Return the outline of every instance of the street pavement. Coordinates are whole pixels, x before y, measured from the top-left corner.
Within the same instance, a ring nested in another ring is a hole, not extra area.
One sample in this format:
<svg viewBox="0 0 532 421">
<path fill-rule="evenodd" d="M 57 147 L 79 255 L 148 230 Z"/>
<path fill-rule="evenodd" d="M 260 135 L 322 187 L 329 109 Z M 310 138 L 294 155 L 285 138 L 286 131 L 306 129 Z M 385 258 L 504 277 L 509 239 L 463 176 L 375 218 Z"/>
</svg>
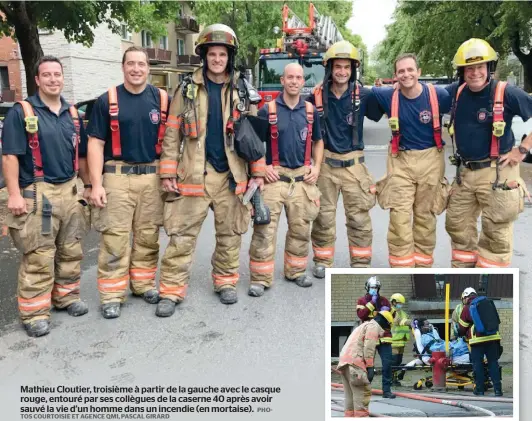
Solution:
<svg viewBox="0 0 532 421">
<path fill-rule="evenodd" d="M 89 314 L 78 319 L 56 312 L 52 314 L 52 333 L 45 337 L 32 340 L 27 337 L 18 321 L 16 305 L 16 280 L 19 255 L 7 237 L 0 237 L 0 398 L 3 420 L 18 420 L 21 395 L 20 385 L 68 385 L 169 386 L 260 386 L 281 387 L 281 393 L 271 395 L 273 400 L 263 406 L 271 408 L 269 414 L 253 413 L 254 417 L 261 418 L 322 420 L 325 411 L 324 392 L 325 377 L 323 369 L 324 350 L 324 282 L 316 279 L 312 288 L 304 289 L 283 280 L 282 273 L 284 235 L 287 229 L 284 219 L 279 228 L 276 261 L 275 284 L 262 298 L 253 298 L 246 295 L 249 278 L 248 253 L 252 230 L 243 237 L 238 303 L 231 306 L 221 305 L 212 290 L 210 258 L 214 249 L 214 225 L 211 213 L 201 231 L 194 258 L 188 297 L 171 318 L 161 319 L 154 315 L 155 307 L 130 296 L 118 320 L 105 320 L 100 316 L 96 277 L 98 237 L 93 231 L 85 240 L 81 293 L 90 306 Z M 386 120 L 376 123 L 365 121 L 366 162 L 376 180 L 385 174 L 386 149 L 390 134 Z M 520 268 L 521 286 L 530 278 L 532 262 L 528 256 L 531 208 L 527 206 L 515 225 L 513 266 Z M 377 206 L 371 211 L 374 233 L 372 267 L 388 267 L 386 236 L 389 215 Z M 450 264 L 451 249 L 442 214 L 438 219 L 434 267 L 447 268 Z M 336 267 L 350 267 L 344 213 L 339 210 L 337 217 Z M 521 355 L 530 354 L 532 328 L 521 322 Z M 528 311 L 526 304 L 532 296 L 525 288 L 521 288 L 521 310 Z M 161 231 L 161 250 L 166 248 L 168 237 Z M 448 164 L 446 174 L 449 180 L 453 180 L 454 168 Z M 216 414 L 216 420 L 234 419 L 234 415 Z M 190 419 L 211 419 L 213 416 L 193 414 Z M 532 374 L 531 367 L 523 364 L 521 374 Z M 532 171 L 526 179 L 532 189 Z"/>
</svg>

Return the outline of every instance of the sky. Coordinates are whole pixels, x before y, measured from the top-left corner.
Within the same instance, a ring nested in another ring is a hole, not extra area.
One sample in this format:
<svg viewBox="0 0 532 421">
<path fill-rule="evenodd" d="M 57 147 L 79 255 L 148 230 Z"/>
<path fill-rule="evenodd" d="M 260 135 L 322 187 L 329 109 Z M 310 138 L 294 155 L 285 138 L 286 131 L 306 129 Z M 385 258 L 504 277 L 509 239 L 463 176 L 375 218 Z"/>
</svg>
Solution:
<svg viewBox="0 0 532 421">
<path fill-rule="evenodd" d="M 369 52 L 382 40 L 384 39 L 386 34 L 385 25 L 391 23 L 392 19 L 392 15 L 397 2 L 396 0 L 353 0 L 353 15 L 349 20 L 346 25 L 352 32 L 361 36 L 363 41 L 367 47 Z"/>
</svg>

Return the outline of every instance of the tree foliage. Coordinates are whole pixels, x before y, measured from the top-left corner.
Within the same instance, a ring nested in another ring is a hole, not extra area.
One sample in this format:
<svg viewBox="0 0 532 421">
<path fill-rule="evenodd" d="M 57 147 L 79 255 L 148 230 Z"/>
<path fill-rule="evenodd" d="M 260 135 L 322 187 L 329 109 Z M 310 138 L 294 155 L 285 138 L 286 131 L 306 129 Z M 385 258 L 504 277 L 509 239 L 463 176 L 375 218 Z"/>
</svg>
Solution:
<svg viewBox="0 0 532 421">
<path fill-rule="evenodd" d="M 81 43 L 89 48 L 94 42 L 94 29 L 101 24 L 105 24 L 115 33 L 120 33 L 120 23 L 124 22 L 132 29 L 138 31 L 144 29 L 152 33 L 156 37 L 166 33 L 165 24 L 175 18 L 180 3 L 160 1 L 152 1 L 148 3 L 137 1 L 21 1 L 0 1 L 0 10 L 4 15 L 4 19 L 0 21 L 0 33 L 17 39 L 20 47 L 23 62 L 26 69 L 26 78 L 28 94 L 33 94 L 35 90 L 34 73 L 34 66 L 43 54 L 38 33 L 39 29 L 61 30 L 69 42 Z"/>
<path fill-rule="evenodd" d="M 211 1 L 201 0 L 194 3 L 194 10 L 200 24 L 207 25 L 215 23 L 222 23 L 228 25 L 235 31 L 240 43 L 240 48 L 238 54 L 238 60 L 247 67 L 252 68 L 259 58 L 259 52 L 261 48 L 276 48 L 276 42 L 280 35 L 273 32 L 275 27 L 282 28 L 282 7 L 286 3 L 296 15 L 306 23 L 308 22 L 308 1 L 289 1 L 285 2 L 279 1 L 248 2 L 244 1 Z M 343 0 L 337 1 L 318 1 L 312 2 L 320 14 L 331 16 L 338 27 L 344 38 L 354 43 L 358 47 L 367 50 L 359 35 L 351 34 L 345 25 L 351 15 L 352 1 Z"/>
<path fill-rule="evenodd" d="M 391 66 L 396 56 L 404 52 L 414 52 L 418 55 L 424 73 L 453 76 L 452 60 L 457 49 L 462 42 L 472 37 L 486 39 L 503 58 L 511 52 L 515 54 L 525 68 L 525 89 L 532 90 L 532 55 L 530 51 L 532 44 L 532 1 L 488 1 L 484 2 L 468 1 L 408 1 L 404 0 L 399 2 L 394 13 L 394 22 L 387 26 L 387 35 L 380 52 L 379 57 Z"/>
</svg>

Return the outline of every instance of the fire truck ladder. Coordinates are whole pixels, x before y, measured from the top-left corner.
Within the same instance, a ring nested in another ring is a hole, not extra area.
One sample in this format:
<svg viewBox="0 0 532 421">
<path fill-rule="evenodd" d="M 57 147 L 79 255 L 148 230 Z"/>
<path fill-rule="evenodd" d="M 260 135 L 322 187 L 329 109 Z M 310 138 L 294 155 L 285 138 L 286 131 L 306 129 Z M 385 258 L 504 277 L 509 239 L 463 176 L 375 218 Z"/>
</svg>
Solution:
<svg viewBox="0 0 532 421">
<path fill-rule="evenodd" d="M 309 24 L 307 25 L 285 4 L 283 8 L 283 48 L 287 51 L 302 55 L 306 53 L 323 52 L 336 42 L 344 40 L 338 28 L 330 16 L 325 16 L 320 14 L 311 2 L 309 5 Z"/>
</svg>

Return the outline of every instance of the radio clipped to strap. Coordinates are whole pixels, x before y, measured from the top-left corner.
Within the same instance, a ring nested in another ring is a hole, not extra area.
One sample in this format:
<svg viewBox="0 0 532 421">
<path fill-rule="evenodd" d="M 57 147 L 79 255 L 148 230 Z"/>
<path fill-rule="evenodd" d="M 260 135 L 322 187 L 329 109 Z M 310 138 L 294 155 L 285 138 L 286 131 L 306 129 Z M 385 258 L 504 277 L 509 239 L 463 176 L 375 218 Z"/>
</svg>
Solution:
<svg viewBox="0 0 532 421">
<path fill-rule="evenodd" d="M 497 159 L 499 156 L 499 138 L 503 136 L 505 131 L 506 123 L 504 120 L 504 94 L 507 82 L 497 82 L 495 89 L 495 94 L 493 110 L 492 138 L 490 149 L 490 159 Z"/>
</svg>

